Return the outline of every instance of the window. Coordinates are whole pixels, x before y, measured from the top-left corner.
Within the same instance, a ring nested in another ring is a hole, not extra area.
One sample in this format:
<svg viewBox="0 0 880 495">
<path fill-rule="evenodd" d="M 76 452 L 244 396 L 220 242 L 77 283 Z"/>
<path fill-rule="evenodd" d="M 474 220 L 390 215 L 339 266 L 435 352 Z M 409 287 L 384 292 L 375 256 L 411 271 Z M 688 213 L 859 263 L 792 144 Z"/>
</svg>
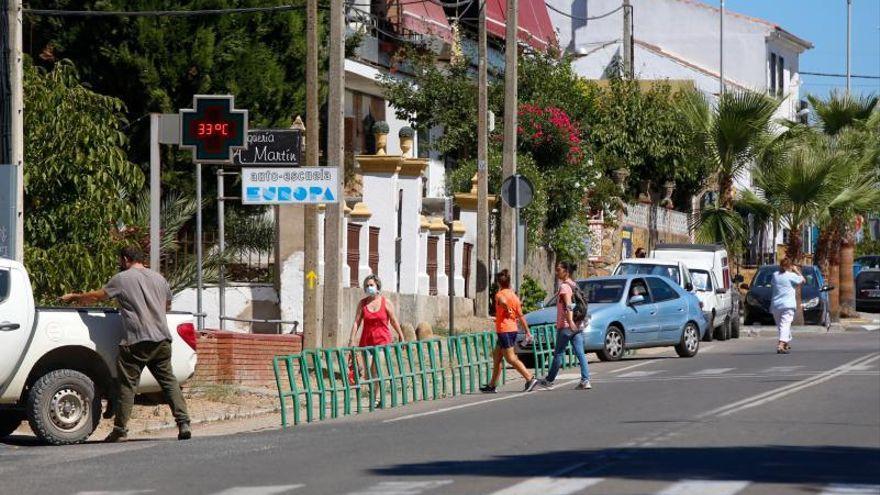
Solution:
<svg viewBox="0 0 880 495">
<path fill-rule="evenodd" d="M 769 68 L 769 86 L 768 91 L 771 96 L 775 96 L 776 87 L 777 67 L 777 57 L 775 53 L 771 53 L 770 57 Z"/>
<path fill-rule="evenodd" d="M 672 265 L 668 265 L 633 263 L 621 263 L 615 272 L 615 275 L 640 274 L 646 274 L 663 276 L 672 280 L 677 284 L 681 283 L 677 266 Z"/>
<path fill-rule="evenodd" d="M 651 296 L 643 279 L 636 279 L 632 281 L 629 293 L 628 300 L 636 296 L 643 296 L 645 304 L 651 302 Z"/>
<path fill-rule="evenodd" d="M 710 274 L 708 271 L 700 270 L 691 270 L 690 273 L 692 280 L 693 285 L 696 290 L 709 292 L 714 290 Z"/>
<path fill-rule="evenodd" d="M 604 280 L 602 281 L 591 281 L 582 285 L 582 289 L 589 304 L 615 303 L 619 302 L 623 293 L 625 284 L 625 280 Z"/>
<path fill-rule="evenodd" d="M 0 303 L 4 302 L 9 296 L 10 288 L 10 272 L 7 270 L 0 270 Z"/>
<path fill-rule="evenodd" d="M 677 299 L 679 296 L 678 292 L 674 289 L 665 281 L 659 278 L 651 277 L 646 279 L 652 294 L 655 302 L 660 302 Z"/>
<path fill-rule="evenodd" d="M 417 132 L 417 146 L 418 150 L 417 155 L 418 158 L 430 158 L 431 144 L 430 133 L 427 129 L 421 128 Z"/>
</svg>

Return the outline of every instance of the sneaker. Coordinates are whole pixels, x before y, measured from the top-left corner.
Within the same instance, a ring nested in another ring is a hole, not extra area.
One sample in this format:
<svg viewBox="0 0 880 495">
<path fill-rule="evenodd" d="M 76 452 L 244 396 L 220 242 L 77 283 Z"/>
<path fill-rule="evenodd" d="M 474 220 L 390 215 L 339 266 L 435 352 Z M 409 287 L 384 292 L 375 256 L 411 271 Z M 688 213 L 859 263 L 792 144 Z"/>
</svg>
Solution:
<svg viewBox="0 0 880 495">
<path fill-rule="evenodd" d="M 127 431 L 121 430 L 114 428 L 111 432 L 103 441 L 106 443 L 118 443 L 125 442 L 128 440 Z"/>
<path fill-rule="evenodd" d="M 524 387 L 524 392 L 529 392 L 533 391 L 538 384 L 538 382 L 537 378 L 533 377 L 527 381 Z"/>
<path fill-rule="evenodd" d="M 553 381 L 549 381 L 545 378 L 546 379 L 542 379 L 538 380 L 538 384 L 543 387 L 548 388 L 552 387 L 554 382 Z"/>
<path fill-rule="evenodd" d="M 178 436 L 178 440 L 187 440 L 191 439 L 192 435 L 190 424 L 188 423 L 181 423 L 178 425 L 179 431 Z"/>
<path fill-rule="evenodd" d="M 479 388 L 480 392 L 485 393 L 492 394 L 497 393 L 496 387 L 486 385 Z"/>
<path fill-rule="evenodd" d="M 577 385 L 576 389 L 581 390 L 587 390 L 592 389 L 592 386 L 590 380 L 581 380 L 579 384 Z"/>
<path fill-rule="evenodd" d="M 112 419 L 115 415 L 115 408 L 113 400 L 108 400 L 102 416 L 105 419 Z"/>
</svg>

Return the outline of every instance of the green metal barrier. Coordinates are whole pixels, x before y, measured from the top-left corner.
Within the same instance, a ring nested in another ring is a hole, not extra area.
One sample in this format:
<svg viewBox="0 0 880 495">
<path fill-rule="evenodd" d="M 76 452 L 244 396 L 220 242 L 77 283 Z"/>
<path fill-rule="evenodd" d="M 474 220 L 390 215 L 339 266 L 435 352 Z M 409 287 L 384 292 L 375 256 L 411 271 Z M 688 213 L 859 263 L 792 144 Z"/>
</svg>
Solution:
<svg viewBox="0 0 880 495">
<path fill-rule="evenodd" d="M 493 353 L 497 339 L 495 332 L 484 332 L 453 336 L 447 339 L 447 343 L 452 371 L 452 395 L 477 392 L 482 384 L 487 384 L 491 378 L 493 361 Z M 501 384 L 505 383 L 505 375 L 503 372 L 500 377 Z"/>
<path fill-rule="evenodd" d="M 546 376 L 553 359 L 553 355 L 556 344 L 556 329 L 555 324 L 546 324 L 544 325 L 534 326 L 530 328 L 533 338 L 532 350 L 534 358 L 534 367 L 536 376 Z M 564 357 L 562 367 L 567 368 L 577 365 L 577 359 L 572 350 L 571 346 L 567 346 Z"/>
<path fill-rule="evenodd" d="M 282 427 L 289 426 L 288 409 L 293 409 L 293 425 L 303 422 L 302 411 L 305 410 L 305 421 L 310 422 L 370 411 L 378 407 L 393 407 L 421 400 L 433 400 L 446 396 L 447 390 L 442 340 L 433 339 L 419 342 L 404 342 L 372 347 L 353 347 L 307 350 L 297 354 L 274 357 L 273 364 L 281 408 Z"/>
</svg>

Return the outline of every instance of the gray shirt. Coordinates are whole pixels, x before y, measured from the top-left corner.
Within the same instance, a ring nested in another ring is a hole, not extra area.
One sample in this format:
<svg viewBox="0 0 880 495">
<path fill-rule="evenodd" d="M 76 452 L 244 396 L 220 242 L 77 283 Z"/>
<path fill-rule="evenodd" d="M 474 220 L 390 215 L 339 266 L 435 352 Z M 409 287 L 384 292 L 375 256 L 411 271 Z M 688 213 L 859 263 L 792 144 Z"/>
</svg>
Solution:
<svg viewBox="0 0 880 495">
<path fill-rule="evenodd" d="M 159 342 L 172 339 L 167 323 L 166 314 L 166 303 L 171 300 L 172 294 L 168 282 L 158 273 L 146 268 L 137 268 L 133 267 L 117 274 L 107 283 L 104 289 L 108 296 L 118 301 L 125 335 L 121 343 L 130 345 L 145 341 Z"/>
</svg>

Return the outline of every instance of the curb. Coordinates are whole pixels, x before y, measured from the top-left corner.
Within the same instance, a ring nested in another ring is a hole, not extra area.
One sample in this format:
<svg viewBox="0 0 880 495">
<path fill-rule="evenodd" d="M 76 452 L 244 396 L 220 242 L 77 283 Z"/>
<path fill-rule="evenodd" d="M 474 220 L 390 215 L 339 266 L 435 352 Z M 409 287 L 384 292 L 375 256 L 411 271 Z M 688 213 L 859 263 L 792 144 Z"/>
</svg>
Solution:
<svg viewBox="0 0 880 495">
<path fill-rule="evenodd" d="M 225 414 L 212 416 L 196 420 L 191 420 L 191 425 L 202 425 L 221 422 L 244 419 L 248 419 L 259 416 L 280 412 L 280 407 L 274 407 L 239 413 Z M 177 428 L 177 424 L 173 422 L 159 426 L 147 428 L 139 431 L 133 432 L 133 434 L 142 433 L 153 433 L 167 430 Z"/>
</svg>

